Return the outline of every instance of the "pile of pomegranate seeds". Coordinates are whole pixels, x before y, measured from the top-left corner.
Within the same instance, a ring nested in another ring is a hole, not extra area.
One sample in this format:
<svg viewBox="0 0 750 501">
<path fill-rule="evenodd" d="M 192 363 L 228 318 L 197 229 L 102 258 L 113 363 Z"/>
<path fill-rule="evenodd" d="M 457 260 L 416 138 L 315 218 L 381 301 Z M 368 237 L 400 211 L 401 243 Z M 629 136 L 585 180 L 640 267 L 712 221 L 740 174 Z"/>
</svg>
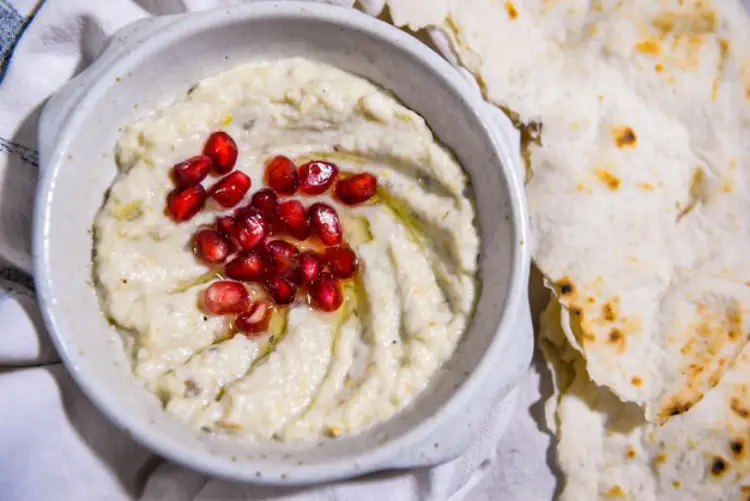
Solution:
<svg viewBox="0 0 750 501">
<path fill-rule="evenodd" d="M 357 205 L 369 201 L 377 192 L 377 179 L 367 172 L 340 179 L 338 165 L 320 160 L 309 161 L 298 168 L 292 160 L 284 156 L 273 157 L 266 165 L 265 180 L 268 186 L 255 192 L 248 204 L 238 207 L 251 189 L 252 181 L 245 173 L 234 169 L 238 155 L 237 143 L 225 132 L 213 132 L 206 142 L 202 153 L 174 165 L 171 172 L 175 187 L 167 196 L 166 211 L 176 223 L 187 221 L 204 209 L 210 197 L 220 208 L 235 208 L 233 212 L 219 216 L 211 226 L 201 226 L 193 236 L 192 247 L 197 258 L 226 278 L 210 285 L 202 295 L 202 308 L 213 315 L 234 315 L 234 326 L 240 332 L 250 335 L 266 332 L 275 308 L 299 301 L 300 291 L 306 291 L 306 301 L 318 311 L 331 312 L 339 310 L 344 300 L 340 281 L 355 277 L 358 267 L 357 254 L 344 242 L 341 221 L 335 208 L 319 201 L 306 207 L 299 198 L 280 199 L 298 194 L 318 196 L 332 188 L 336 198 L 345 205 Z M 252 300 L 245 283 L 263 285 L 269 300 Z M 201 184 L 210 174 L 222 177 L 207 189 Z M 304 251 L 289 240 L 305 242 Z"/>
</svg>

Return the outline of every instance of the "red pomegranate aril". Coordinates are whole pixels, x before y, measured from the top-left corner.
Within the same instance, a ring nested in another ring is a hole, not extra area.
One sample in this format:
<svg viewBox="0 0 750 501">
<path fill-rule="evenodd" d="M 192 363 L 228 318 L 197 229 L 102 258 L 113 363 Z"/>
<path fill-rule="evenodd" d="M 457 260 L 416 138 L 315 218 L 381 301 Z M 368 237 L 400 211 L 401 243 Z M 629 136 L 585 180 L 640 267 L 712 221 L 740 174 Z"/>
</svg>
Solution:
<svg viewBox="0 0 750 501">
<path fill-rule="evenodd" d="M 228 237 L 231 237 L 235 231 L 236 221 L 235 217 L 228 215 L 217 218 L 215 225 L 218 230 L 224 235 Z"/>
<path fill-rule="evenodd" d="M 208 175 L 212 166 L 212 161 L 207 155 L 198 155 L 178 163 L 173 166 L 172 173 L 173 180 L 178 187 L 185 187 L 200 184 Z"/>
<path fill-rule="evenodd" d="M 270 189 L 266 188 L 258 191 L 252 196 L 250 205 L 254 207 L 265 216 L 268 220 L 275 218 L 278 212 L 279 203 L 277 195 Z"/>
<path fill-rule="evenodd" d="M 229 173 L 235 166 L 238 154 L 238 149 L 236 143 L 226 132 L 220 131 L 211 134 L 204 146 L 203 154 L 208 156 L 212 161 L 214 173 L 221 175 Z"/>
<path fill-rule="evenodd" d="M 310 291 L 310 295 L 312 302 L 314 308 L 326 312 L 332 312 L 337 310 L 343 302 L 343 296 L 340 285 L 337 279 L 327 273 L 321 273 L 319 277 L 311 284 Z"/>
<path fill-rule="evenodd" d="M 291 304 L 295 298 L 297 290 L 297 286 L 290 281 L 277 276 L 272 276 L 266 282 L 266 290 L 276 304 L 283 305 Z"/>
<path fill-rule="evenodd" d="M 337 178 L 339 170 L 335 164 L 323 161 L 311 161 L 306 163 L 299 168 L 299 175 L 300 183 L 299 190 L 304 193 L 310 195 L 320 195 L 330 188 Z"/>
<path fill-rule="evenodd" d="M 312 230 L 326 247 L 340 244 L 342 240 L 342 229 L 338 215 L 334 208 L 324 203 L 315 203 L 309 208 L 308 212 L 310 223 Z"/>
<path fill-rule="evenodd" d="M 304 284 L 314 281 L 318 277 L 324 265 L 316 254 L 310 251 L 303 253 L 300 257 L 300 281 Z"/>
<path fill-rule="evenodd" d="M 230 208 L 236 206 L 243 198 L 250 188 L 252 183 L 250 177 L 240 171 L 234 171 L 229 174 L 214 184 L 209 190 L 209 195 L 221 205 L 226 208 Z"/>
<path fill-rule="evenodd" d="M 188 220 L 195 216 L 204 206 L 206 201 L 207 195 L 205 190 L 201 184 L 181 188 L 176 188 L 169 193 L 167 197 L 167 210 L 174 220 L 179 222 Z"/>
<path fill-rule="evenodd" d="M 310 225 L 308 221 L 307 214 L 303 204 L 298 200 L 288 200 L 281 203 L 278 208 L 278 218 L 283 224 L 284 229 L 298 240 L 304 240 L 308 238 L 310 233 Z"/>
<path fill-rule="evenodd" d="M 301 268 L 297 266 L 292 272 L 292 273 L 285 278 L 296 286 L 299 287 L 306 285 L 303 279 Z"/>
<path fill-rule="evenodd" d="M 335 193 L 338 199 L 348 205 L 356 205 L 365 202 L 374 196 L 377 190 L 377 179 L 374 175 L 367 173 L 361 173 L 345 180 L 341 180 L 336 184 Z"/>
<path fill-rule="evenodd" d="M 299 265 L 300 253 L 296 246 L 283 240 L 272 240 L 266 244 L 264 250 L 266 259 L 267 271 L 269 276 L 284 278 L 290 276 Z"/>
<path fill-rule="evenodd" d="M 299 182 L 298 174 L 294 162 L 290 159 L 284 156 L 276 156 L 266 165 L 266 177 L 268 185 L 276 192 L 282 195 L 290 196 L 294 194 L 297 190 Z"/>
<path fill-rule="evenodd" d="M 354 251 L 348 247 L 330 247 L 325 250 L 325 257 L 333 275 L 338 278 L 345 279 L 352 277 L 357 272 L 357 257 Z"/>
<path fill-rule="evenodd" d="M 224 274 L 229 278 L 240 281 L 249 282 L 262 282 L 266 274 L 266 264 L 261 254 L 256 251 L 244 251 L 225 264 L 224 270 Z"/>
<path fill-rule="evenodd" d="M 208 312 L 218 315 L 233 314 L 239 314 L 247 311 L 249 304 L 249 293 L 245 286 L 237 282 L 224 280 L 215 282 L 208 287 L 204 292 L 203 297 L 203 305 Z"/>
<path fill-rule="evenodd" d="M 230 253 L 231 246 L 227 238 L 218 231 L 210 228 L 202 228 L 197 231 L 193 237 L 193 252 L 201 261 L 211 264 L 220 263 L 224 262 Z"/>
<path fill-rule="evenodd" d="M 243 313 L 236 318 L 235 325 L 240 332 L 247 334 L 253 334 L 265 332 L 268 328 L 271 318 L 273 312 L 271 303 L 267 301 L 261 300 L 252 303 L 248 311 Z"/>
<path fill-rule="evenodd" d="M 232 236 L 242 250 L 248 250 L 254 248 L 260 244 L 266 236 L 268 232 L 268 222 L 262 214 L 253 208 L 243 209 L 241 214 L 236 217 Z"/>
</svg>

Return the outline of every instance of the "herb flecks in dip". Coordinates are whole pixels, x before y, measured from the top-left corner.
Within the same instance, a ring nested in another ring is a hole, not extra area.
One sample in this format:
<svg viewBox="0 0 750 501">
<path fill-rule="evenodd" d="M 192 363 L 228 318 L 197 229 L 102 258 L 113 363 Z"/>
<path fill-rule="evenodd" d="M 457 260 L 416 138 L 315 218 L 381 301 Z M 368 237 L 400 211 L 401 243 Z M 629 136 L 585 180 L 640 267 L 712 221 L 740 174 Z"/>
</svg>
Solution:
<svg viewBox="0 0 750 501">
<path fill-rule="evenodd" d="M 120 329 L 132 354 L 134 375 L 163 400 L 168 411 L 193 425 L 252 439 L 305 440 L 356 433 L 389 418 L 411 402 L 453 352 L 467 324 L 475 300 L 478 242 L 467 178 L 453 156 L 438 144 L 422 118 L 369 82 L 331 67 L 298 58 L 243 66 L 201 82 L 192 93 L 128 127 L 116 147 L 120 172 L 95 222 L 95 274 L 104 312 Z M 251 249 L 263 249 L 263 262 L 252 257 L 227 269 L 237 254 L 237 244 L 224 230 L 244 207 L 277 212 L 271 236 L 255 243 L 252 230 L 242 234 Z M 291 272 L 285 276 L 285 242 L 300 251 Z M 227 296 L 244 296 L 242 305 L 221 303 Z M 289 292 L 280 280 L 299 285 L 286 306 Z M 330 224 L 332 210 L 338 217 L 341 235 Z M 362 201 L 357 198 L 374 186 L 376 192 Z M 338 170 L 332 181 L 324 163 Z M 287 180 L 291 163 L 298 179 Z M 331 283 L 340 287 L 340 302 L 335 296 Z M 280 254 L 269 261 L 267 247 Z M 220 310 L 212 310 L 211 300 L 219 301 Z"/>
</svg>

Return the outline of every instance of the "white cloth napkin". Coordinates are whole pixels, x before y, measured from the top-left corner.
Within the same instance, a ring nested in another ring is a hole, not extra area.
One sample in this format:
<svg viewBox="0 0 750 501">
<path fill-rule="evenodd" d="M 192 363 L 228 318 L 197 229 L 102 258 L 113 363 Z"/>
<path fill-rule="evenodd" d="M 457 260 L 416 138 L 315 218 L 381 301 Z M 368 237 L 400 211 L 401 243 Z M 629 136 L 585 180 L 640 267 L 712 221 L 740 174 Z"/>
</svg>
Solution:
<svg viewBox="0 0 750 501">
<path fill-rule="evenodd" d="M 0 501 L 189 500 L 292 500 L 363 501 L 384 499 L 441 501 L 517 499 L 526 501 L 549 500 L 555 487 L 545 462 L 548 438 L 538 430 L 525 409 L 538 398 L 536 375 L 529 375 L 510 435 L 497 442 L 507 424 L 499 407 L 490 418 L 481 436 L 460 459 L 432 469 L 384 475 L 310 488 L 263 488 L 214 480 L 159 459 L 109 423 L 81 394 L 61 364 L 44 331 L 35 298 L 30 272 L 29 228 L 37 173 L 36 124 L 44 100 L 96 57 L 109 35 L 129 22 L 145 16 L 204 9 L 234 2 L 219 0 L 0 0 L 0 233 L 0 465 Z M 328 0 L 332 3 L 350 5 L 353 0 Z M 548 472 L 541 481 L 538 472 Z"/>
</svg>

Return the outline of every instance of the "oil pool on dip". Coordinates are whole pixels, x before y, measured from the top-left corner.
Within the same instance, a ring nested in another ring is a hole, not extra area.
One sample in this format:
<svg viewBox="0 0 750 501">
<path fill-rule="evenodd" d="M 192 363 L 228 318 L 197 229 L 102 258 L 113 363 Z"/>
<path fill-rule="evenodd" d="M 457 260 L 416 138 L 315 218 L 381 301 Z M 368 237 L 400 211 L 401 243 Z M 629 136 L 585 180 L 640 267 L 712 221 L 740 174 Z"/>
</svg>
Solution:
<svg viewBox="0 0 750 501">
<path fill-rule="evenodd" d="M 372 83 L 333 67 L 304 59 L 297 58 L 243 65 L 203 81 L 174 102 L 127 127 L 117 145 L 118 174 L 94 223 L 94 276 L 104 313 L 122 334 L 137 379 L 163 401 L 166 411 L 202 430 L 231 434 L 239 439 L 297 441 L 357 433 L 396 414 L 424 390 L 433 375 L 452 354 L 467 325 L 475 304 L 479 241 L 469 180 L 452 154 L 438 143 L 422 118 Z"/>
</svg>

